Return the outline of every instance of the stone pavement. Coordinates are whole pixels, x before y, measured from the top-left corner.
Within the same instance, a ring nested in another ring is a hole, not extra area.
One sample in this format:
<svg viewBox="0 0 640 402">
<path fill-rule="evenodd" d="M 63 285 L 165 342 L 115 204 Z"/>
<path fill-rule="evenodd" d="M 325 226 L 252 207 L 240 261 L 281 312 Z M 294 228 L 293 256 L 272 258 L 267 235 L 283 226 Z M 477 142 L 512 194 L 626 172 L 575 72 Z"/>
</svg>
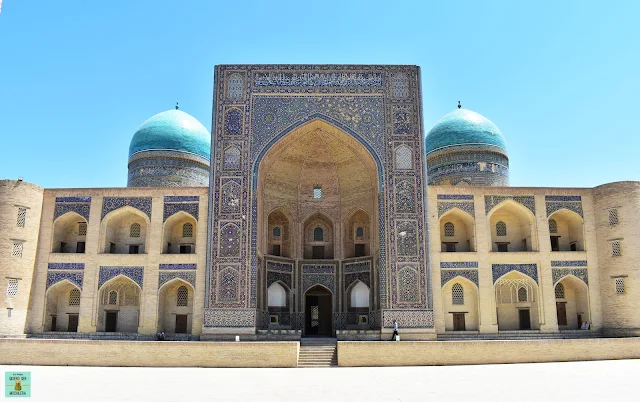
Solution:
<svg viewBox="0 0 640 402">
<path fill-rule="evenodd" d="M 1 370 L 31 370 L 32 401 L 181 401 L 387 401 L 467 401 L 471 398 L 481 401 L 588 401 L 595 400 L 640 401 L 638 382 L 640 360 L 468 366 L 373 368 L 251 369 L 60 367 L 40 366 L 0 366 Z M 25 400 L 21 399 L 4 399 L 3 391 L 0 400 Z"/>
</svg>

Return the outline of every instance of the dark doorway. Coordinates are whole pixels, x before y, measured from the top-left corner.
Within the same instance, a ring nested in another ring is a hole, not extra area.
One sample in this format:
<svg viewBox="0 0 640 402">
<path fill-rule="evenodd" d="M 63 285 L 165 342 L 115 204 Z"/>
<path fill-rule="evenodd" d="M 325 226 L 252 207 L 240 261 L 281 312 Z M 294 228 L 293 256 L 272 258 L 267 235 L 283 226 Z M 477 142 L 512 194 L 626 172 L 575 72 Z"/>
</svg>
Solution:
<svg viewBox="0 0 640 402">
<path fill-rule="evenodd" d="M 465 314 L 463 313 L 453 313 L 453 330 L 456 331 L 464 331 L 466 330 L 465 323 Z"/>
<path fill-rule="evenodd" d="M 78 314 L 69 314 L 68 317 L 68 332 L 77 332 L 78 326 L 78 321 L 79 317 Z"/>
<path fill-rule="evenodd" d="M 328 290 L 320 286 L 315 286 L 305 293 L 305 336 L 332 336 L 332 295 Z"/>
<path fill-rule="evenodd" d="M 55 332 L 57 328 L 57 316 L 53 315 L 52 317 L 51 315 L 51 331 L 53 331 Z"/>
<path fill-rule="evenodd" d="M 106 312 L 105 321 L 105 332 L 116 332 L 117 328 L 117 318 L 118 312 Z"/>
<path fill-rule="evenodd" d="M 175 329 L 175 333 L 187 333 L 187 315 L 176 315 Z"/>
<path fill-rule="evenodd" d="M 581 314 L 577 314 L 578 329 L 582 329 L 582 323 L 583 325 L 582 316 Z"/>
<path fill-rule="evenodd" d="M 565 326 L 567 325 L 566 304 L 565 302 L 556 302 L 557 317 L 557 321 L 559 326 Z"/>
<path fill-rule="evenodd" d="M 522 330 L 530 330 L 531 328 L 530 315 L 530 310 L 528 309 L 520 309 L 519 312 L 519 329 Z"/>
<path fill-rule="evenodd" d="M 312 259 L 324 259 L 324 246 L 312 246 Z"/>
<path fill-rule="evenodd" d="M 551 246 L 552 251 L 559 251 L 560 249 L 559 244 L 559 240 L 560 236 L 550 236 Z"/>
<path fill-rule="evenodd" d="M 356 257 L 361 257 L 366 255 L 365 248 L 365 244 L 355 244 L 354 255 Z"/>
</svg>

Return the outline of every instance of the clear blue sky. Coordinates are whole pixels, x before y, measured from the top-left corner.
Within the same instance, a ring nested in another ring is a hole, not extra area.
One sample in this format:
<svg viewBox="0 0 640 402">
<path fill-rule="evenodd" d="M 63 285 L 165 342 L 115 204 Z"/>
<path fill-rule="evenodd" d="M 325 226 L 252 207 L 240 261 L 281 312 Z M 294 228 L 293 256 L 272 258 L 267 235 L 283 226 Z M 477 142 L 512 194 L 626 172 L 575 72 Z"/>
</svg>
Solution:
<svg viewBox="0 0 640 402">
<path fill-rule="evenodd" d="M 132 0 L 97 1 L 75 0 L 51 1 L 4 0 L 0 19 L 0 178 L 18 178 L 47 187 L 126 187 L 128 143 L 138 126 L 151 115 L 172 108 L 175 102 L 211 129 L 213 65 L 229 63 L 293 63 L 416 64 L 422 67 L 424 119 L 426 131 L 461 100 L 464 107 L 485 115 L 500 127 L 508 142 L 512 186 L 593 186 L 617 180 L 640 180 L 639 107 L 636 100 L 640 90 L 640 1 L 632 1 L 374 1 L 198 1 Z"/>
</svg>

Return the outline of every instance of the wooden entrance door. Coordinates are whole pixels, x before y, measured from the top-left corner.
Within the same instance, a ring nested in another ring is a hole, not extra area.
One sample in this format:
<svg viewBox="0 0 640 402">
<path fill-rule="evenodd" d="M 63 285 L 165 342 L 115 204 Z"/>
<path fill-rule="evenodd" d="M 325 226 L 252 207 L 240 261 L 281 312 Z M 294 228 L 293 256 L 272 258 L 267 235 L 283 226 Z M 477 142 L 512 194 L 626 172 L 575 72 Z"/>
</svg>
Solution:
<svg viewBox="0 0 640 402">
<path fill-rule="evenodd" d="M 465 323 L 465 314 L 463 313 L 453 313 L 453 330 L 456 331 L 464 331 L 466 330 Z"/>
<path fill-rule="evenodd" d="M 78 314 L 69 314 L 68 317 L 68 332 L 77 332 L 78 326 L 78 318 L 79 318 Z"/>
<path fill-rule="evenodd" d="M 188 316 L 186 315 L 176 315 L 175 329 L 175 333 L 187 333 L 187 320 Z"/>
<path fill-rule="evenodd" d="M 565 326 L 567 325 L 566 304 L 565 302 L 556 302 L 557 317 L 557 321 L 559 326 Z"/>
<path fill-rule="evenodd" d="M 117 318 L 118 312 L 112 312 L 114 311 L 110 312 L 106 312 L 105 317 L 105 332 L 116 332 L 117 328 Z"/>
<path fill-rule="evenodd" d="M 324 288 L 316 285 L 305 294 L 305 335 L 310 336 L 318 335 L 327 336 L 332 336 L 332 296 L 330 292 Z"/>
<path fill-rule="evenodd" d="M 528 309 L 520 309 L 519 312 L 519 329 L 522 330 L 530 330 L 531 328 L 530 315 L 530 310 Z"/>
</svg>

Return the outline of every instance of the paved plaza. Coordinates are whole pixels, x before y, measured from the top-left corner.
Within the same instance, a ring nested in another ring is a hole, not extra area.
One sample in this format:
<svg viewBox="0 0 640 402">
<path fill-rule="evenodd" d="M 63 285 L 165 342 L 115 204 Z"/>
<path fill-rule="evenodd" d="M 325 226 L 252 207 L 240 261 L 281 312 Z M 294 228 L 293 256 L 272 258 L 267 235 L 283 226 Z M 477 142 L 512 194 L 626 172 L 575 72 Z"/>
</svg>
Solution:
<svg viewBox="0 0 640 402">
<path fill-rule="evenodd" d="M 637 385 L 640 360 L 468 366 L 373 368 L 277 369 L 148 368 L 53 367 L 41 366 L 2 366 L 2 371 L 17 370 L 31 371 L 32 397 L 33 401 L 220 401 L 407 401 L 469 400 L 474 397 L 484 401 L 584 401 L 597 400 L 638 401 Z"/>
</svg>

